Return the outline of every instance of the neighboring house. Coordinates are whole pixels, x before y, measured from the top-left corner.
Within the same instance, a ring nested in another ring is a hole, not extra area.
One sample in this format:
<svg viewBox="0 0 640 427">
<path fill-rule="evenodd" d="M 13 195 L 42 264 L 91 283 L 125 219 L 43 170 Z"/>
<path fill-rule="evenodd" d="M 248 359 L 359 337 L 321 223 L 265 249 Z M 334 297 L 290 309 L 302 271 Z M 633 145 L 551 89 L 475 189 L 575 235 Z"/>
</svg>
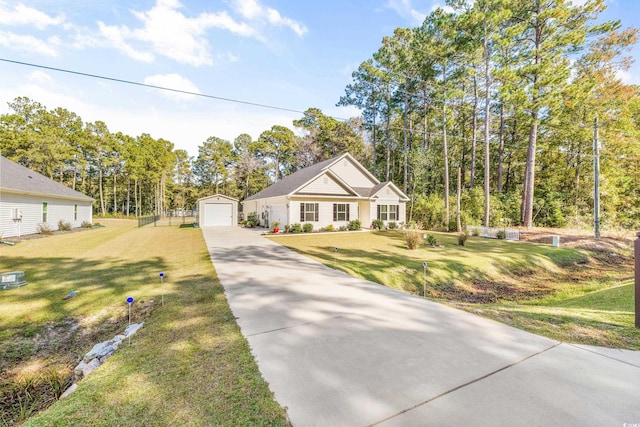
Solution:
<svg viewBox="0 0 640 427">
<path fill-rule="evenodd" d="M 71 189 L 38 173 L 5 158 L 0 155 L 0 237 L 10 237 L 38 233 L 40 225 L 44 225 L 53 230 L 57 230 L 59 220 L 70 223 L 72 227 L 80 227 L 84 221 L 92 223 L 92 207 L 93 199 L 77 191 Z"/>
<path fill-rule="evenodd" d="M 241 202 L 245 219 L 250 212 L 256 212 L 263 226 L 268 227 L 275 221 L 280 222 L 280 228 L 297 223 L 311 223 L 316 230 L 331 224 L 336 228 L 347 224 L 352 220 L 359 219 L 362 227 L 369 228 L 374 219 L 381 219 L 386 223 L 391 222 L 402 223 L 406 222 L 406 202 L 410 199 L 392 182 L 380 182 L 348 153 L 339 156 L 300 170 Z"/>
</svg>

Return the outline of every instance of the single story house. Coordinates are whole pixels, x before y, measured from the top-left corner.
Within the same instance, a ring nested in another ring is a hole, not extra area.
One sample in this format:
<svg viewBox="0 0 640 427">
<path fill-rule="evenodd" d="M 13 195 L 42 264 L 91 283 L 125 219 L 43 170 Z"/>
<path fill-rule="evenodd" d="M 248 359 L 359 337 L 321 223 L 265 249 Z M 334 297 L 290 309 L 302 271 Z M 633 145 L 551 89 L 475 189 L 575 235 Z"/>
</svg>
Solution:
<svg viewBox="0 0 640 427">
<path fill-rule="evenodd" d="M 406 202 L 410 200 L 393 182 L 381 182 L 377 179 L 349 153 L 344 154 L 297 171 L 241 202 L 245 219 L 251 211 L 257 214 L 262 226 L 269 227 L 274 222 L 280 222 L 280 228 L 297 223 L 311 223 L 316 230 L 332 224 L 336 228 L 347 225 L 352 220 L 359 219 L 362 227 L 369 228 L 374 218 L 387 222 L 406 223 Z"/>
<path fill-rule="evenodd" d="M 198 211 L 198 223 L 200 227 L 219 226 L 237 226 L 238 210 L 238 199 L 219 194 L 214 195 L 202 198 L 197 201 Z"/>
<path fill-rule="evenodd" d="M 11 237 L 38 233 L 40 224 L 52 230 L 57 230 L 59 221 L 67 222 L 74 228 L 81 226 L 83 222 L 92 223 L 92 206 L 94 199 L 12 161 L 0 155 L 0 237 Z"/>
</svg>

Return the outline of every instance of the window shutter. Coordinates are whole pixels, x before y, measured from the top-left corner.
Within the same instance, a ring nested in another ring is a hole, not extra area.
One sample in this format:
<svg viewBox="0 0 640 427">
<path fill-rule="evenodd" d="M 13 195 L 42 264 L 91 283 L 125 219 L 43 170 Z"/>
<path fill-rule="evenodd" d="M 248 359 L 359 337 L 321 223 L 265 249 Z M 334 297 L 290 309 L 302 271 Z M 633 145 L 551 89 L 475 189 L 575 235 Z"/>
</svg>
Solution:
<svg viewBox="0 0 640 427">
<path fill-rule="evenodd" d="M 304 222 L 305 206 L 304 202 L 303 204 L 302 202 L 300 205 L 300 222 Z"/>
<path fill-rule="evenodd" d="M 381 219 L 380 208 L 382 207 L 379 205 L 377 205 L 377 219 Z"/>
<path fill-rule="evenodd" d="M 399 209 L 399 205 L 396 205 L 396 221 L 399 221 L 400 220 Z"/>
<path fill-rule="evenodd" d="M 350 205 L 348 204 L 346 204 L 346 221 L 350 221 Z"/>
<path fill-rule="evenodd" d="M 337 208 L 338 206 L 335 202 L 333 205 L 333 220 L 334 222 L 338 220 L 337 217 Z"/>
<path fill-rule="evenodd" d="M 319 203 L 315 203 L 315 221 L 318 222 L 319 220 Z"/>
</svg>

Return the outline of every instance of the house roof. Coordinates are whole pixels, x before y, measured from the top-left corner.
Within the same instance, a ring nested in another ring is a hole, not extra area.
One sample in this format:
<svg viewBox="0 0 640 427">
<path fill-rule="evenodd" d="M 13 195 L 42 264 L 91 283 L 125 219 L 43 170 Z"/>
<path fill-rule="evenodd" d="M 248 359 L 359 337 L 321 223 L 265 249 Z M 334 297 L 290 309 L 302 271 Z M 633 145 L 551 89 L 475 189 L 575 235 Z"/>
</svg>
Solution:
<svg viewBox="0 0 640 427">
<path fill-rule="evenodd" d="M 92 202 L 94 199 L 27 168 L 0 155 L 0 190 L 16 193 L 54 197 Z"/>
<path fill-rule="evenodd" d="M 243 201 L 248 201 L 272 197 L 291 195 L 324 173 L 331 175 L 341 185 L 346 186 L 348 191 L 359 197 L 368 198 L 374 197 L 382 189 L 389 186 L 405 200 L 410 199 L 390 181 L 380 183 L 378 180 L 348 153 L 345 153 L 341 155 L 302 169 L 284 178 L 280 181 L 268 187 L 246 199 Z M 349 183 L 345 182 L 336 174 L 331 171 L 330 168 L 345 157 L 350 158 L 356 166 L 376 184 L 371 187 L 351 187 Z"/>
<path fill-rule="evenodd" d="M 338 160 L 347 154 L 345 154 L 324 161 L 302 169 L 284 178 L 276 183 L 245 199 L 247 201 L 264 198 L 281 196 L 290 194 L 314 178 Z"/>
<path fill-rule="evenodd" d="M 354 189 L 360 196 L 365 197 L 371 197 L 377 193 L 379 191 L 390 183 L 390 181 L 385 181 L 387 182 L 382 182 L 378 184 L 373 187 L 354 187 Z"/>
<path fill-rule="evenodd" d="M 238 199 L 228 196 L 218 193 L 216 193 L 216 194 L 208 196 L 203 197 L 199 199 L 198 198 L 198 202 L 205 200 L 216 198 L 217 199 L 223 198 L 229 201 L 238 202 Z"/>
</svg>

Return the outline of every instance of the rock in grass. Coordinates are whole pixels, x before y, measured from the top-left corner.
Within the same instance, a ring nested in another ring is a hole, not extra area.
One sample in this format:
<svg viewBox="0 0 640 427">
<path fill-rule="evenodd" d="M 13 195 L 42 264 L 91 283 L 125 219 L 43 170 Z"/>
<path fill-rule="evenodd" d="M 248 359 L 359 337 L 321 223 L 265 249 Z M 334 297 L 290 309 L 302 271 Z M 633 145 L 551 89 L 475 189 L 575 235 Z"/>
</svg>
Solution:
<svg viewBox="0 0 640 427">
<path fill-rule="evenodd" d="M 144 322 L 141 323 L 129 325 L 125 330 L 124 334 L 126 338 L 127 337 L 133 335 L 144 325 Z"/>
<path fill-rule="evenodd" d="M 77 388 L 78 387 L 77 383 L 73 383 L 60 397 L 60 399 L 66 398 L 67 397 L 73 393 Z"/>
<path fill-rule="evenodd" d="M 85 377 L 92 373 L 93 371 L 99 367 L 101 363 L 100 362 L 97 358 L 93 358 L 90 362 L 86 364 L 83 370 L 83 377 Z"/>
<path fill-rule="evenodd" d="M 109 340 L 101 343 L 97 344 L 84 356 L 83 361 L 86 363 L 95 358 L 100 358 L 104 356 L 109 353 L 114 353 L 115 349 Z"/>
</svg>

